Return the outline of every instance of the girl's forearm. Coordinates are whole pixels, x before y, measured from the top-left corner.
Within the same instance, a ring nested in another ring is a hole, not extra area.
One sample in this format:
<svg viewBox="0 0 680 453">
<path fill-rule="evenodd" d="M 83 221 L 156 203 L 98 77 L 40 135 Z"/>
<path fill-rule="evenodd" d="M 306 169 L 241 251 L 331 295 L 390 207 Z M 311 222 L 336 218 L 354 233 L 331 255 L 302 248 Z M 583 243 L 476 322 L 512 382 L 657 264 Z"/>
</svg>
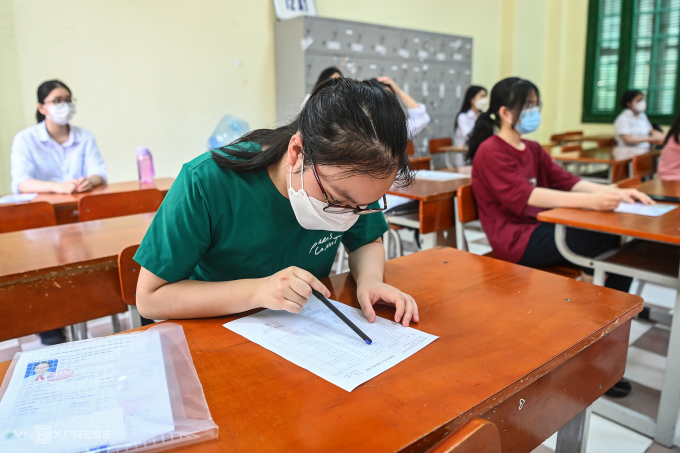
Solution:
<svg viewBox="0 0 680 453">
<path fill-rule="evenodd" d="M 358 285 L 362 281 L 372 279 L 376 279 L 382 282 L 384 277 L 385 260 L 383 244 L 381 238 L 376 241 L 365 245 L 349 253 L 349 263 L 350 271 Z"/>
</svg>

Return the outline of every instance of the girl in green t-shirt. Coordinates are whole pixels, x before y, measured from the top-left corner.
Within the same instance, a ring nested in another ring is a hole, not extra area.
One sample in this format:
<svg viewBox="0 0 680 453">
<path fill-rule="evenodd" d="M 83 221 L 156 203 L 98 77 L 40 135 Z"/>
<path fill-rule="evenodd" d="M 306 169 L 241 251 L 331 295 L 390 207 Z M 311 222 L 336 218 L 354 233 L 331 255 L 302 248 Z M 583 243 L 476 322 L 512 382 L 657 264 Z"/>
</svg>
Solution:
<svg viewBox="0 0 680 453">
<path fill-rule="evenodd" d="M 406 152 L 407 136 L 406 117 L 396 97 L 376 81 L 359 81 L 341 78 L 331 80 L 315 88 L 299 116 L 289 125 L 273 130 L 264 129 L 253 131 L 230 145 L 198 157 L 184 166 L 155 217 L 135 257 L 142 267 L 137 288 L 137 307 L 144 317 L 158 319 L 209 317 L 241 312 L 260 307 L 299 313 L 315 289 L 328 297 L 331 293 L 318 279 L 328 276 L 340 241 L 348 248 L 350 271 L 357 283 L 357 297 L 367 319 L 372 322 L 376 319 L 372 304 L 384 303 L 395 307 L 395 321 L 407 326 L 419 320 L 417 304 L 412 297 L 383 282 L 385 260 L 381 236 L 388 230 L 382 212 L 385 208 L 385 194 L 393 184 L 409 185 L 412 179 Z"/>
</svg>

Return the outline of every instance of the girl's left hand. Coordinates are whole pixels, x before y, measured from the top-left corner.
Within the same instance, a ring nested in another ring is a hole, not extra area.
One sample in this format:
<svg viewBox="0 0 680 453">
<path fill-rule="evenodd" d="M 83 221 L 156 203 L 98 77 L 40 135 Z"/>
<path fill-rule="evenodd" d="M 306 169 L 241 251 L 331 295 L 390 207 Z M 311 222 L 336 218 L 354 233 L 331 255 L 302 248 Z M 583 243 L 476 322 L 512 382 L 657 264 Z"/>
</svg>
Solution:
<svg viewBox="0 0 680 453">
<path fill-rule="evenodd" d="M 377 303 L 394 306 L 396 310 L 394 320 L 399 323 L 407 327 L 411 321 L 415 322 L 419 322 L 418 307 L 413 297 L 383 282 L 376 279 L 372 279 L 358 284 L 357 293 L 358 300 L 366 317 L 369 322 L 374 322 L 376 316 L 372 306 Z"/>
<path fill-rule="evenodd" d="M 77 185 L 77 187 L 76 191 L 79 192 L 85 192 L 93 189 L 93 185 L 89 178 L 83 177 L 82 177 L 76 181 Z"/>
</svg>

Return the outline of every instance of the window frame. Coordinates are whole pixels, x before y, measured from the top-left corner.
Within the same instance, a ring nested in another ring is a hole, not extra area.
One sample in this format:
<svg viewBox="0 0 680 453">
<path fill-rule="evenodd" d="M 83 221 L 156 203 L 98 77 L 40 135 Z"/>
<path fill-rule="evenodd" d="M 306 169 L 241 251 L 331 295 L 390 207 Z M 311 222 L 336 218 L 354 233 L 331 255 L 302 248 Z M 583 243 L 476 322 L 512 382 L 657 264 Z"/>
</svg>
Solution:
<svg viewBox="0 0 680 453">
<path fill-rule="evenodd" d="M 616 98 L 614 110 L 610 113 L 605 113 L 594 111 L 593 106 L 596 79 L 598 30 L 600 22 L 599 12 L 601 0 L 589 0 L 588 11 L 586 54 L 582 105 L 582 123 L 613 123 L 619 113 L 623 110 L 620 106 L 620 99 L 624 92 L 628 90 L 631 71 L 631 60 L 633 52 L 632 44 L 634 31 L 634 9 L 636 1 L 622 0 L 621 7 L 621 16 L 619 44 L 619 51 L 616 87 Z M 646 113 L 651 122 L 663 125 L 671 124 L 680 111 L 680 55 L 676 72 L 674 103 L 673 113 L 665 115 Z"/>
</svg>

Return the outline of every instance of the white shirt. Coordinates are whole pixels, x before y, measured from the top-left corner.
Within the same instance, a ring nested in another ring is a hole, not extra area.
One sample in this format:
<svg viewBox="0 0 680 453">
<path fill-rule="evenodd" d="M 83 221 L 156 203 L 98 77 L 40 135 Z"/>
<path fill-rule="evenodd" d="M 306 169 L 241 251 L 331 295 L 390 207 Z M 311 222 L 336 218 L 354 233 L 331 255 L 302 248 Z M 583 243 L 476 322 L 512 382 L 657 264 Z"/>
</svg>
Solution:
<svg viewBox="0 0 680 453">
<path fill-rule="evenodd" d="M 97 175 L 106 180 L 107 176 L 106 166 L 92 134 L 85 129 L 70 125 L 69 139 L 61 145 L 51 138 L 47 131 L 45 121 L 19 132 L 14 138 L 11 150 L 11 188 L 13 193 L 19 193 L 19 184 L 28 179 L 34 179 L 44 181 L 63 182 L 93 175 Z"/>
<path fill-rule="evenodd" d="M 631 145 L 625 143 L 621 137 L 621 135 L 629 135 L 636 138 L 643 137 L 648 137 L 652 129 L 652 126 L 645 113 L 640 113 L 636 116 L 631 109 L 626 109 L 619 114 L 614 123 L 617 145 L 623 147 L 646 149 L 649 149 L 651 145 L 647 142 Z"/>
<path fill-rule="evenodd" d="M 430 117 L 427 112 L 424 104 L 418 102 L 418 107 L 414 108 L 409 108 L 408 111 L 407 126 L 409 134 L 409 138 L 413 137 L 425 128 L 430 122 Z"/>
<path fill-rule="evenodd" d="M 479 113 L 476 113 L 472 108 L 466 112 L 460 113 L 457 118 L 457 126 L 454 139 L 454 145 L 460 147 L 466 146 L 467 144 L 469 134 L 471 133 L 473 129 L 477 119 L 479 117 Z"/>
</svg>

